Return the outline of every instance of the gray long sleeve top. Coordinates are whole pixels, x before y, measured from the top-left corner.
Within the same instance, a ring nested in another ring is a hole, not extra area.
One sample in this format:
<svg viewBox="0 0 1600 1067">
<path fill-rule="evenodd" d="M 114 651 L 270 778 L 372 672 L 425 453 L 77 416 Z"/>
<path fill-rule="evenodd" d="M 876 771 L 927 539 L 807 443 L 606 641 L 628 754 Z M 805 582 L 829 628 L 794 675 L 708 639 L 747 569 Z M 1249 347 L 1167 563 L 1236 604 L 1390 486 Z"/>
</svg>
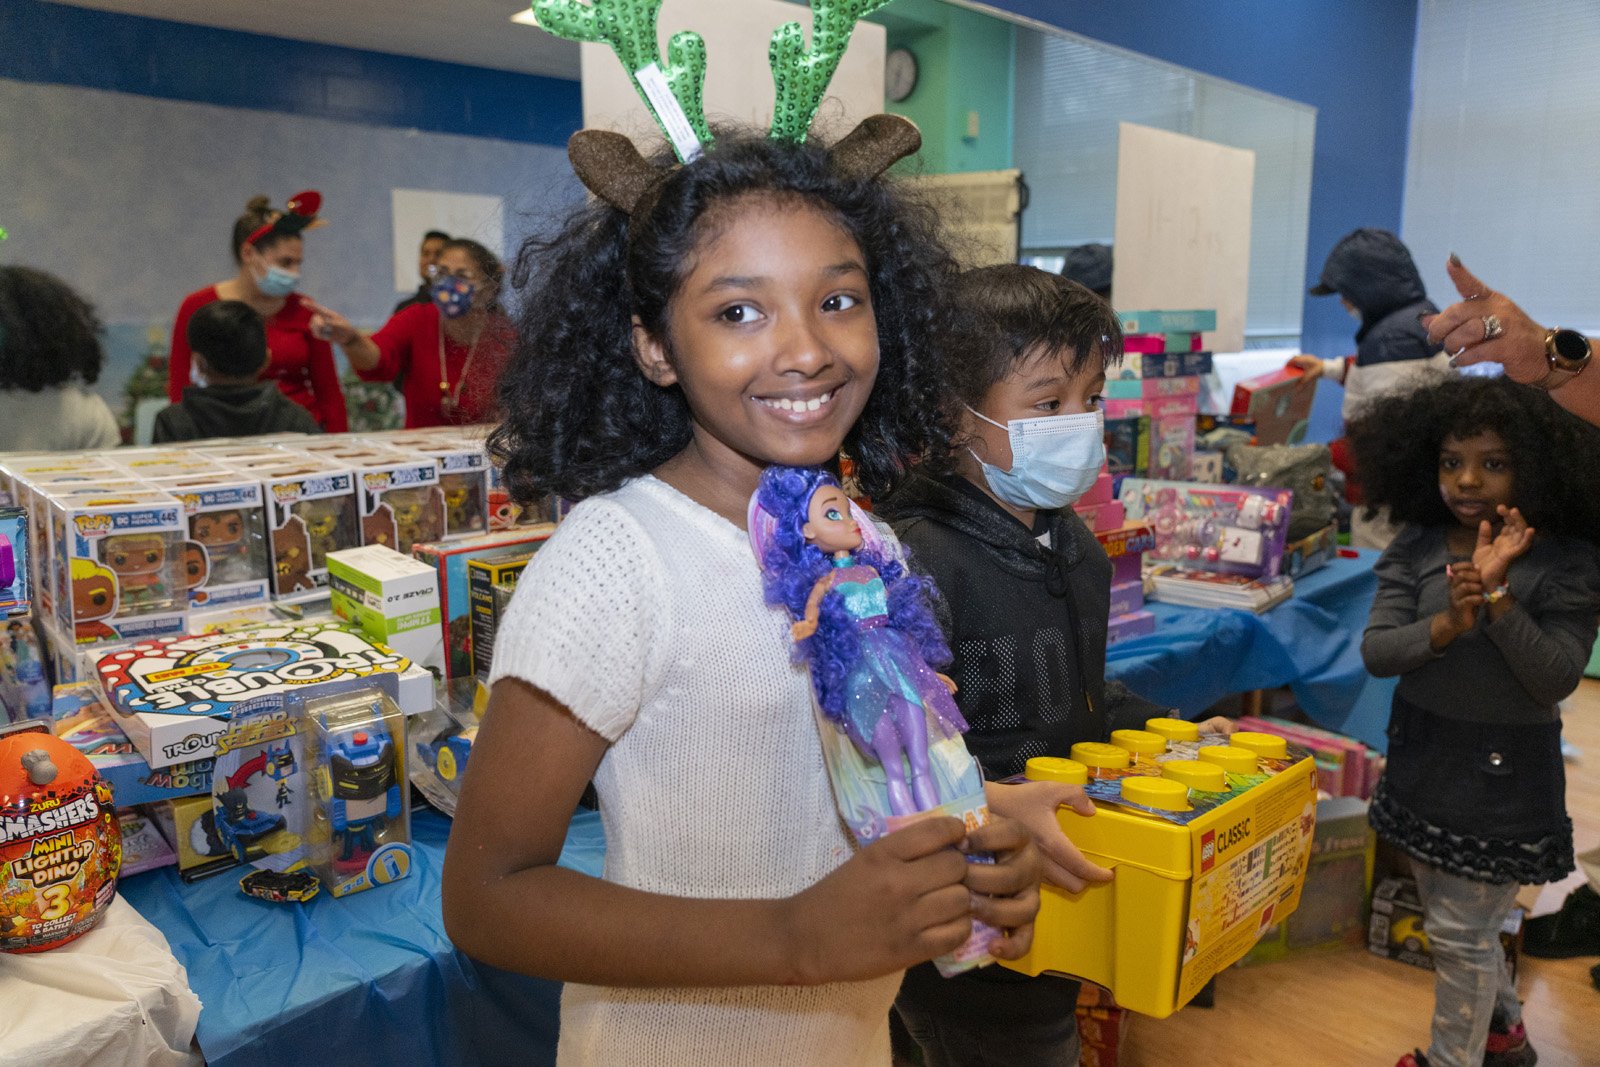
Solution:
<svg viewBox="0 0 1600 1067">
<path fill-rule="evenodd" d="M 1475 628 L 1435 654 L 1430 641 L 1430 618 L 1449 607 L 1449 584 L 1445 569 L 1450 560 L 1444 528 L 1405 527 L 1376 565 L 1379 586 L 1361 648 L 1367 669 L 1376 677 L 1401 676 L 1397 691 L 1402 698 L 1442 717 L 1478 722 L 1521 724 L 1552 722 L 1559 716 L 1555 704 L 1576 689 L 1595 643 L 1600 602 L 1600 559 L 1592 545 L 1573 539 L 1538 536 L 1529 551 L 1510 565 L 1507 581 L 1516 604 L 1494 623 L 1482 614 Z"/>
</svg>

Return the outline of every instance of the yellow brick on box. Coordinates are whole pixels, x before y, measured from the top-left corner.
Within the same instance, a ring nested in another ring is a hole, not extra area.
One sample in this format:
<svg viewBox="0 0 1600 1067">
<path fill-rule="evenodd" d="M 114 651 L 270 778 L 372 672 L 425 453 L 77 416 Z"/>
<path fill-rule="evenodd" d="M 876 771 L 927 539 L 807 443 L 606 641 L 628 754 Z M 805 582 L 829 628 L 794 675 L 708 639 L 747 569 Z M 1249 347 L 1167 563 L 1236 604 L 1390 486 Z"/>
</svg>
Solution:
<svg viewBox="0 0 1600 1067">
<path fill-rule="evenodd" d="M 1235 734 L 1233 745 L 1217 735 L 1188 736 L 1165 720 L 1152 720 L 1149 731 L 1118 731 L 1112 745 L 1074 745 L 1074 760 L 1046 758 L 1029 761 L 1027 778 L 1079 783 L 1096 803 L 1096 815 L 1086 818 L 1064 807 L 1057 813 L 1063 831 L 1092 862 L 1114 869 L 1115 880 L 1073 894 L 1045 884 L 1030 953 L 1004 965 L 1027 974 L 1057 973 L 1085 979 L 1109 989 L 1120 1006 L 1161 1019 L 1186 1004 L 1215 974 L 1244 956 L 1264 931 L 1296 909 L 1303 885 L 1315 822 L 1315 768 L 1311 753 L 1267 735 Z M 1165 742 L 1155 753 L 1152 735 Z"/>
</svg>

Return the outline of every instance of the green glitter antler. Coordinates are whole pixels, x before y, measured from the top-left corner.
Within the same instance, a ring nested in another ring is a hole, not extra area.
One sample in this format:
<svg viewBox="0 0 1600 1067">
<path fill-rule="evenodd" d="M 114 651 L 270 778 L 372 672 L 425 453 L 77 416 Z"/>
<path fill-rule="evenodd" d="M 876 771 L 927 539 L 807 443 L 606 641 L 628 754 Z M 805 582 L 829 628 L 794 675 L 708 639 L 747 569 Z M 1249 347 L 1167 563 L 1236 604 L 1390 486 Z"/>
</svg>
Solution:
<svg viewBox="0 0 1600 1067">
<path fill-rule="evenodd" d="M 540 27 L 555 35 L 569 40 L 610 44 L 652 114 L 667 136 L 680 160 L 687 162 L 713 139 L 704 114 L 703 89 L 706 66 L 706 47 L 701 35 L 687 30 L 674 35 L 668 43 L 666 64 L 661 64 L 657 34 L 657 18 L 663 0 L 533 0 L 532 9 Z M 686 136 L 679 120 L 685 120 L 693 136 Z M 652 90 L 664 83 L 666 98 Z"/>
<path fill-rule="evenodd" d="M 775 139 L 803 142 L 839 63 L 848 46 L 856 24 L 861 18 L 886 5 L 890 0 L 811 0 L 812 24 L 811 48 L 806 49 L 804 31 L 798 22 L 787 23 L 774 31 L 769 48 L 769 57 L 776 88 L 776 101 L 769 135 Z"/>
</svg>

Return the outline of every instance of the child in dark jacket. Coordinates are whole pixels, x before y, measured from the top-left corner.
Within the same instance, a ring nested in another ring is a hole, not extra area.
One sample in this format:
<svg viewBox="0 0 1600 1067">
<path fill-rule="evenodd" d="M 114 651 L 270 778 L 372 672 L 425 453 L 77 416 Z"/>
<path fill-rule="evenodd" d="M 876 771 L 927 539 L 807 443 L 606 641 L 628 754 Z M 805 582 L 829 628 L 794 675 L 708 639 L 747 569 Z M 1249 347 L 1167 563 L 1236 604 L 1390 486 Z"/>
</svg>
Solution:
<svg viewBox="0 0 1600 1067">
<path fill-rule="evenodd" d="M 169 405 L 156 415 L 152 439 L 154 443 L 182 442 L 222 436 L 251 436 L 287 431 L 321 433 L 320 426 L 305 408 L 284 396 L 275 383 L 258 380 L 268 361 L 264 321 L 254 309 L 242 301 L 217 300 L 196 309 L 185 331 L 197 367 L 206 384 L 186 386 L 181 402 Z"/>
<path fill-rule="evenodd" d="M 970 725 L 965 741 L 991 780 L 1019 774 L 1032 756 L 1067 756 L 1073 742 L 1106 740 L 1112 728 L 1142 727 L 1147 718 L 1171 713 L 1104 679 L 1112 567 L 1099 542 L 1069 506 L 1091 487 L 1104 464 L 1102 397 L 1107 365 L 1121 359 L 1121 330 L 1109 305 L 1076 282 L 1029 267 L 1002 264 L 963 274 L 955 295 L 972 328 L 946 378 L 960 411 L 956 470 L 947 476 L 917 474 L 879 506 L 919 568 L 933 578 L 949 611 L 957 705 Z M 908 971 L 895 1006 L 930 1067 L 993 1061 L 1017 1067 L 1078 1063 L 1077 981 L 1051 976 L 1032 978 L 993 966 L 945 980 L 926 964 Z M 1072 892 L 1112 874 L 1086 860 L 1060 831 L 1055 812 L 1062 803 L 1088 815 L 1094 810 L 1079 788 L 1051 782 L 1006 786 L 991 782 L 990 807 L 1027 825 L 1043 852 L 1047 880 Z M 1228 719 L 1206 722 L 1205 729 L 1230 730 Z"/>
</svg>

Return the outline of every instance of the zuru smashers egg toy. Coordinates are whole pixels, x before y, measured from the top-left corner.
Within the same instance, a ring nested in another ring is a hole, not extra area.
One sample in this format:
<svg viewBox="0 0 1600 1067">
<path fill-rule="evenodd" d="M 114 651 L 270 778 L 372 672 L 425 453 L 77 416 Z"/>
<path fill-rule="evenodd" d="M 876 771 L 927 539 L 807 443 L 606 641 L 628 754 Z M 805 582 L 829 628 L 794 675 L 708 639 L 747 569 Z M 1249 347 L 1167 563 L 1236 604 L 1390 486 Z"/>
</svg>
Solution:
<svg viewBox="0 0 1600 1067">
<path fill-rule="evenodd" d="M 89 760 L 72 746 L 46 732 L 30 731 L 0 737 L 0 951 L 35 952 L 59 946 L 91 930 L 111 901 L 121 860 L 120 828 L 113 811 L 111 787 L 95 772 Z"/>
</svg>

